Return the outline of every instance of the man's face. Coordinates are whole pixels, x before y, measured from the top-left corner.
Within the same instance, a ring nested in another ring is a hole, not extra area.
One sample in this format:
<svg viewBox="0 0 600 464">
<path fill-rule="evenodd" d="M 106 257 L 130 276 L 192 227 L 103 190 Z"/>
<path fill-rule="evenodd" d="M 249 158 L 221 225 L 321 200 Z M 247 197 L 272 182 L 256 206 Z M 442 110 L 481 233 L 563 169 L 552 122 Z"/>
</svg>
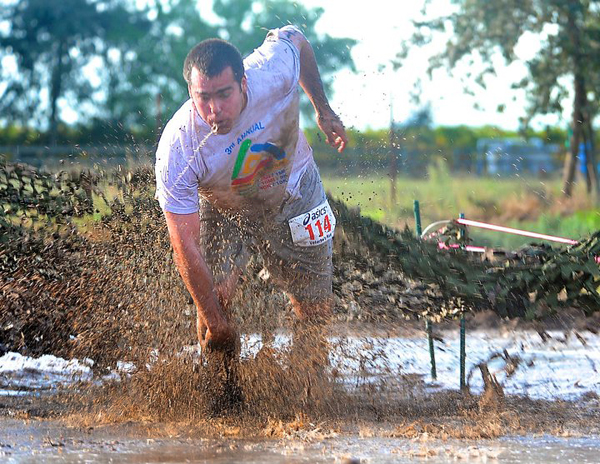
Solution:
<svg viewBox="0 0 600 464">
<path fill-rule="evenodd" d="M 199 72 L 197 68 L 192 68 L 191 79 L 188 89 L 196 109 L 202 118 L 211 128 L 214 134 L 226 134 L 230 132 L 235 122 L 246 105 L 246 97 L 247 85 L 245 75 L 240 85 L 235 79 L 232 69 L 229 65 L 219 76 L 209 78 Z"/>
</svg>

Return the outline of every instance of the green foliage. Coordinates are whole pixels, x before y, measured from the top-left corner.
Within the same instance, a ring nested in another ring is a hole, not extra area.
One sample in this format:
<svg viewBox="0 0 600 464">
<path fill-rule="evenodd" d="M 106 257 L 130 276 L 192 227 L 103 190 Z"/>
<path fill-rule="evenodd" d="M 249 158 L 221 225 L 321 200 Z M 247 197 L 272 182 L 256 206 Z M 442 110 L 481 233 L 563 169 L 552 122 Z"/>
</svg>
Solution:
<svg viewBox="0 0 600 464">
<path fill-rule="evenodd" d="M 146 126 L 138 128 L 126 128 L 122 125 L 116 125 L 101 119 L 93 119 L 86 124 L 72 125 L 59 124 L 55 138 L 55 142 L 59 145 L 68 145 L 72 146 L 85 144 L 90 145 L 119 144 L 125 145 L 140 144 L 150 145 L 154 143 L 155 134 L 153 129 Z M 40 131 L 30 127 L 12 124 L 0 128 L 0 145 L 15 146 L 47 146 L 51 144 L 51 139 L 49 131 Z"/>
<path fill-rule="evenodd" d="M 326 189 L 333 197 L 361 210 L 361 214 L 394 227 L 401 227 L 405 224 L 413 224 L 413 200 L 420 200 L 422 220 L 424 227 L 436 221 L 456 218 L 460 212 L 465 213 L 467 218 L 486 221 L 510 227 L 576 239 L 587 236 L 600 229 L 600 215 L 596 209 L 583 209 L 569 214 L 557 212 L 557 205 L 552 199 L 561 196 L 561 179 L 510 178 L 506 179 L 484 178 L 454 175 L 447 179 L 444 168 L 440 172 L 432 165 L 429 170 L 433 175 L 426 179 L 399 177 L 396 182 L 397 200 L 392 204 L 390 194 L 391 181 L 388 177 L 374 174 L 341 176 L 337 173 L 333 174 L 323 173 L 323 182 Z M 473 228 L 468 231 L 476 245 L 513 250 L 532 242 L 530 238 Z"/>
<path fill-rule="evenodd" d="M 553 213 L 543 213 L 536 221 L 518 221 L 514 220 L 508 221 L 504 225 L 511 227 L 518 228 L 530 231 L 544 233 L 577 240 L 590 234 L 600 229 L 600 215 L 597 210 L 580 210 L 568 215 Z M 516 249 L 531 240 L 526 238 L 498 233 L 494 234 L 477 233 L 480 243 L 501 248 Z"/>
<path fill-rule="evenodd" d="M 203 39 L 218 36 L 231 40 L 245 55 L 261 44 L 268 29 L 292 22 L 301 27 L 313 45 L 324 78 L 343 67 L 354 69 L 350 51 L 355 41 L 315 34 L 314 27 L 322 12 L 320 8 L 310 10 L 297 3 L 285 0 L 237 1 L 215 1 L 213 7 L 218 19 L 210 24 L 195 0 L 169 0 L 151 3 L 143 10 L 136 9 L 134 0 L 65 0 L 57 3 L 44 0 L 25 0 L 3 8 L 0 18 L 8 27 L 0 30 L 0 57 L 13 57 L 18 67 L 16 74 L 4 69 L 1 76 L 7 87 L 1 94 L 0 108 L 7 121 L 42 126 L 47 122 L 55 137 L 59 121 L 58 100 L 78 110 L 81 122 L 88 125 L 93 117 L 129 131 L 147 132 L 156 127 L 157 95 L 161 95 L 160 107 L 163 121 L 169 118 L 187 97 L 187 88 L 182 77 L 183 62 L 190 49 Z M 94 80 L 84 68 L 95 67 L 98 75 Z M 50 103 L 46 105 L 42 95 L 49 94 Z"/>
<path fill-rule="evenodd" d="M 577 305 L 590 313 L 600 310 L 600 296 L 598 289 L 600 282 L 600 268 L 594 258 L 600 254 L 600 230 L 578 245 L 558 252 L 549 248 L 523 250 L 501 262 L 478 259 L 461 250 L 440 251 L 436 240 L 430 242 L 417 239 L 407 227 L 402 233 L 360 215 L 358 211 L 349 209 L 344 203 L 332 199 L 331 203 L 346 240 L 360 240 L 372 250 L 394 261 L 409 278 L 435 285 L 445 301 L 455 305 L 431 307 L 422 314 L 430 318 L 455 316 L 462 311 L 489 306 L 502 317 L 542 318 L 555 313 L 562 308 Z M 441 240 L 460 244 L 463 240 L 459 238 L 459 226 L 453 223 Z"/>
<path fill-rule="evenodd" d="M 594 89 L 597 82 L 599 50 L 600 11 L 596 0 L 536 0 L 520 2 L 512 0 L 500 0 L 491 2 L 486 0 L 455 1 L 456 10 L 448 15 L 415 22 L 416 31 L 412 39 L 412 45 L 421 46 L 430 43 L 438 33 L 450 34 L 444 51 L 430 59 L 430 72 L 441 65 L 452 69 L 460 63 L 474 65 L 479 58 L 486 65 L 482 72 L 472 75 L 469 85 L 476 84 L 486 89 L 485 76 L 494 74 L 498 66 L 503 66 L 516 60 L 516 49 L 521 39 L 529 34 L 538 34 L 540 38 L 540 51 L 525 63 L 530 74 L 524 79 L 514 86 L 526 89 L 530 104 L 525 118 L 525 122 L 535 114 L 562 113 L 564 98 L 569 96 L 569 86 L 573 85 L 571 79 L 575 72 L 581 72 Z M 398 56 L 398 64 L 405 58 L 409 50 L 407 46 Z M 595 108 L 598 104 L 597 95 L 590 95 Z M 578 57 L 584 57 L 581 70 Z M 494 60 L 498 55 L 502 57 L 502 61 Z"/>
<path fill-rule="evenodd" d="M 94 62 L 100 61 L 100 68 L 108 70 L 116 64 L 110 59 L 111 54 L 123 53 L 130 49 L 130 43 L 143 36 L 149 24 L 140 12 L 129 11 L 122 1 L 64 0 L 60 2 L 49 2 L 45 0 L 24 0 L 3 8 L 0 18 L 8 27 L 2 28 L 0 35 L 0 50 L 3 56 L 13 57 L 17 66 L 16 74 L 4 69 L 1 78 L 8 84 L 2 94 L 0 109 L 5 116 L 10 115 L 10 120 L 27 124 L 32 121 L 38 123 L 48 121 L 50 130 L 54 135 L 59 120 L 58 109 L 58 100 L 69 101 L 74 104 L 98 103 L 95 94 L 102 88 L 93 82 L 83 70 Z"/>
<path fill-rule="evenodd" d="M 218 32 L 226 39 L 237 45 L 243 55 L 249 54 L 263 41 L 268 30 L 290 24 L 298 26 L 312 43 L 319 66 L 323 74 L 327 75 L 334 71 L 347 67 L 354 70 L 354 64 L 350 54 L 351 48 L 356 44 L 356 40 L 345 38 L 333 38 L 327 35 L 317 35 L 315 25 L 323 13 L 323 8 L 308 9 L 299 3 L 279 0 L 215 0 L 213 8 L 215 13 L 222 19 Z"/>
<path fill-rule="evenodd" d="M 471 172 L 474 168 L 477 151 L 477 140 L 483 138 L 515 138 L 520 136 L 517 132 L 502 129 L 492 126 L 475 127 L 459 126 L 441 126 L 435 127 L 406 126 L 396 127 L 392 148 L 390 148 L 390 131 L 385 129 L 370 129 L 359 131 L 352 128 L 347 129 L 349 144 L 342 155 L 335 153 L 327 144 L 325 139 L 316 127 L 308 127 L 304 132 L 313 150 L 318 165 L 325 171 L 335 171 L 341 176 L 369 175 L 375 172 L 389 172 L 391 153 L 395 153 L 399 160 L 399 174 L 407 176 L 426 177 L 428 166 L 441 158 L 447 163 L 450 171 Z M 529 131 L 526 136 L 539 138 L 548 142 L 564 145 L 567 132 L 559 128 L 547 128 L 539 131 Z"/>
<path fill-rule="evenodd" d="M 152 18 L 148 31 L 141 39 L 129 42 L 129 50 L 119 56 L 119 64 L 107 77 L 107 86 L 108 94 L 105 118 L 109 124 L 119 124 L 125 127 L 145 131 L 155 128 L 157 112 L 160 108 L 162 123 L 166 122 L 184 101 L 188 98 L 186 85 L 182 75 L 183 62 L 190 49 L 201 40 L 218 35 L 217 28 L 206 21 L 199 11 L 196 2 L 192 0 L 170 0 L 162 2 L 153 2 L 144 14 Z M 160 105 L 156 102 L 159 94 L 161 99 Z"/>
<path fill-rule="evenodd" d="M 19 125 L 12 124 L 0 129 L 0 145 L 31 145 L 39 143 L 41 138 L 43 135 L 38 131 L 32 128 Z"/>
<path fill-rule="evenodd" d="M 440 191 L 440 193 L 444 192 L 446 194 L 441 194 L 438 200 L 439 209 L 440 208 L 445 211 L 457 211 L 455 194 L 453 196 L 453 185 L 452 178 L 448 168 L 448 164 L 442 157 L 438 157 L 427 167 L 428 179 L 429 183 L 436 186 Z"/>
<path fill-rule="evenodd" d="M 443 158 L 437 157 L 434 162 L 428 166 L 428 177 L 431 182 L 439 186 L 444 190 L 447 190 L 450 186 L 452 180 L 450 172 L 447 163 Z"/>
</svg>

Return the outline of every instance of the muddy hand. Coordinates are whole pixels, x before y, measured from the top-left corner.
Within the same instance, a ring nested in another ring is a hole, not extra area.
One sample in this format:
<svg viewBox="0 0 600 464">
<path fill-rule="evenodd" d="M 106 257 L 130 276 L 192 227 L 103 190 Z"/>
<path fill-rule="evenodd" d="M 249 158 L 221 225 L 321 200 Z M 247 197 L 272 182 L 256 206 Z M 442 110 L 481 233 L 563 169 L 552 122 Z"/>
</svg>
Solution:
<svg viewBox="0 0 600 464">
<path fill-rule="evenodd" d="M 339 117 L 332 111 L 318 114 L 317 121 L 319 127 L 326 136 L 328 144 L 337 149 L 337 151 L 341 153 L 345 148 L 348 141 L 344 126 Z"/>
<path fill-rule="evenodd" d="M 237 341 L 237 333 L 231 326 L 227 325 L 228 326 L 221 326 L 216 330 L 212 330 L 207 328 L 203 337 L 200 342 L 203 349 L 207 351 L 207 352 L 216 351 L 231 353 L 235 352 Z"/>
<path fill-rule="evenodd" d="M 207 326 L 204 324 L 203 320 L 199 317 L 198 316 L 197 323 L 197 335 L 200 345 L 203 346 L 206 335 L 207 330 Z"/>
</svg>

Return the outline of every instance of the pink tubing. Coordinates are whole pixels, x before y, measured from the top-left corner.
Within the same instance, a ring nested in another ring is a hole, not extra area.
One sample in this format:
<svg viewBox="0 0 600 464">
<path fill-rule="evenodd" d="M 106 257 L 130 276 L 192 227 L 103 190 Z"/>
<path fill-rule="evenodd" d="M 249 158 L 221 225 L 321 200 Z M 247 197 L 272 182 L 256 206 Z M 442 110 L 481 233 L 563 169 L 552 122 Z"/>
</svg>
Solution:
<svg viewBox="0 0 600 464">
<path fill-rule="evenodd" d="M 466 219 L 460 218 L 455 220 L 458 224 L 475 227 L 496 231 L 503 232 L 545 240 L 563 243 L 571 245 L 575 245 L 579 243 L 577 240 L 533 232 L 527 231 L 501 226 Z M 464 247 L 465 250 L 473 252 L 482 253 L 486 251 L 485 247 L 470 246 L 469 245 Z M 442 242 L 438 242 L 438 247 L 441 249 L 460 248 L 460 245 L 454 244 L 448 246 Z M 600 256 L 596 256 L 594 261 L 600 265 Z"/>
<path fill-rule="evenodd" d="M 571 245 L 575 245 L 579 243 L 578 241 L 566 238 L 554 236 L 532 232 L 490 224 L 464 219 L 457 219 L 456 222 L 460 224 L 475 227 L 491 230 L 525 236 L 535 238 L 552 241 L 563 243 Z"/>
</svg>

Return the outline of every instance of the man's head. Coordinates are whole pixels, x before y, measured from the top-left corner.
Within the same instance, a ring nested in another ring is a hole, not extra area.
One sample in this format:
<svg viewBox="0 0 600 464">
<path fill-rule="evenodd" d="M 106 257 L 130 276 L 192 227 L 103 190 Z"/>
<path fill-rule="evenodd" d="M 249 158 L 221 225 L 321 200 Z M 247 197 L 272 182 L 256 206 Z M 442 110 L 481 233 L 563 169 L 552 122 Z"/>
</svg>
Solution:
<svg viewBox="0 0 600 464">
<path fill-rule="evenodd" d="M 245 78 L 242 58 L 238 50 L 228 42 L 218 39 L 208 39 L 198 44 L 189 52 L 184 63 L 183 74 L 188 86 L 188 90 L 196 109 L 204 121 L 208 123 L 214 132 L 220 134 L 225 134 L 229 132 L 246 104 L 247 83 Z"/>
</svg>

